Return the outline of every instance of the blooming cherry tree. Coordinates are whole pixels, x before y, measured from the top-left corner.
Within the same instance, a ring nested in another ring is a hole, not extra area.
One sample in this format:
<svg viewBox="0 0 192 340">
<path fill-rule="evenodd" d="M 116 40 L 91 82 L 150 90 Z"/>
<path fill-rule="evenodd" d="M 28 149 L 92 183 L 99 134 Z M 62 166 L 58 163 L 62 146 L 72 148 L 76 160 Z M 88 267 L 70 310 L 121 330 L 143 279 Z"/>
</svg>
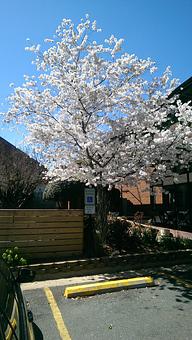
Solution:
<svg viewBox="0 0 192 340">
<path fill-rule="evenodd" d="M 91 21 L 87 15 L 76 27 L 71 20 L 64 19 L 57 29 L 53 39 L 45 39 L 49 47 L 41 51 L 40 45 L 26 48 L 35 54 L 35 60 L 36 72 L 34 76 L 25 76 L 24 84 L 20 87 L 16 87 L 10 98 L 11 105 L 9 110 L 6 114 L 6 121 L 16 121 L 26 126 L 28 133 L 26 141 L 36 147 L 36 152 L 40 152 L 43 157 L 42 161 L 48 169 L 48 176 L 54 179 L 67 180 L 79 180 L 98 187 L 98 194 L 102 187 L 109 186 L 122 181 L 132 182 L 141 178 L 147 178 L 154 179 L 165 174 L 176 163 L 185 164 L 191 157 L 191 128 L 192 118 L 190 105 L 181 103 L 177 98 L 169 98 L 176 85 L 176 80 L 170 80 L 170 71 L 168 67 L 161 76 L 153 76 L 156 71 L 155 63 L 149 59 L 140 59 L 133 54 L 122 53 L 121 48 L 123 41 L 112 36 L 101 44 L 94 40 L 94 36 L 100 34 L 95 21 Z"/>
</svg>

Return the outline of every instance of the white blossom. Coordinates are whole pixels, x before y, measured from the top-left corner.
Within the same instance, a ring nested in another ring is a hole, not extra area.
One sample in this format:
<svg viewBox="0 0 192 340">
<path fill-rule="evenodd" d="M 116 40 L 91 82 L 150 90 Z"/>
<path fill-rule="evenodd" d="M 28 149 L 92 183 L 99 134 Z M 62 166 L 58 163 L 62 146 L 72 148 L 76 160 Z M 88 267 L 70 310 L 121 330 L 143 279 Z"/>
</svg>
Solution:
<svg viewBox="0 0 192 340">
<path fill-rule="evenodd" d="M 44 42 L 52 42 L 50 43 L 54 42 L 54 40 L 49 38 L 44 39 Z"/>
<path fill-rule="evenodd" d="M 39 43 L 38 45 L 34 45 L 26 47 L 25 48 L 26 51 L 34 52 L 35 53 L 39 52 L 40 48 L 40 47 Z"/>
<path fill-rule="evenodd" d="M 155 64 L 150 58 L 142 60 L 133 54 L 120 53 L 123 39 L 118 39 L 113 35 L 102 44 L 96 42 L 95 36 L 98 32 L 96 21 L 91 22 L 87 15 L 76 27 L 70 19 L 64 19 L 58 27 L 54 39 L 45 39 L 53 44 L 47 50 L 41 51 L 40 44 L 25 48 L 35 54 L 36 75 L 31 77 L 25 75 L 23 86 L 15 88 L 13 93 L 10 97 L 10 109 L 4 114 L 7 122 L 14 121 L 25 125 L 28 131 L 27 143 L 31 143 L 42 156 L 44 162 L 49 170 L 48 175 L 53 178 L 80 180 L 95 185 L 99 183 L 110 186 L 118 182 L 129 181 L 133 183 L 139 178 L 154 179 L 161 178 L 177 164 L 179 159 L 181 164 L 187 164 L 191 159 L 192 135 L 191 131 L 192 115 L 190 103 L 182 104 L 179 100 L 168 98 L 176 85 L 176 80 L 170 79 L 171 73 L 168 67 L 160 77 L 151 75 L 157 70 Z"/>
</svg>

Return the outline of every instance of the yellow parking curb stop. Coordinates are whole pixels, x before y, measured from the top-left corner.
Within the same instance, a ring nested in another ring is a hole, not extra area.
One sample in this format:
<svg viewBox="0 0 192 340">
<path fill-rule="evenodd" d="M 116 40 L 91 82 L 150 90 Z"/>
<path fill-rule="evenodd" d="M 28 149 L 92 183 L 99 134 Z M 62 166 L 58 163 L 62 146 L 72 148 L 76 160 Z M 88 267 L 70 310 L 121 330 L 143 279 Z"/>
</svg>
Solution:
<svg viewBox="0 0 192 340">
<path fill-rule="evenodd" d="M 99 293 L 104 293 L 110 291 L 114 291 L 123 289 L 134 288 L 138 288 L 143 287 L 150 286 L 154 285 L 154 281 L 152 277 L 148 276 L 150 277 L 141 277 L 125 279 L 118 280 L 114 280 L 96 283 L 87 284 L 75 286 L 68 287 L 66 288 L 64 293 L 64 297 L 68 298 L 80 296 L 84 296 L 93 295 Z"/>
</svg>

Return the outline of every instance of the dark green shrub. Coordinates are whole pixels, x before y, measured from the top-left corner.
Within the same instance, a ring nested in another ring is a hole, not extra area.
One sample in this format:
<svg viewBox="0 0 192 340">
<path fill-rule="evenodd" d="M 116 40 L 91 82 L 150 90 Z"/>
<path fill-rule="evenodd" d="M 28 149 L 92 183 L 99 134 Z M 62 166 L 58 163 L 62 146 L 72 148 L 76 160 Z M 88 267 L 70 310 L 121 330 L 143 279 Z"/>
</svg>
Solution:
<svg viewBox="0 0 192 340">
<path fill-rule="evenodd" d="M 181 239 L 182 244 L 183 244 L 185 249 L 192 249 L 192 239 Z"/>
<path fill-rule="evenodd" d="M 80 182 L 76 181 L 70 181 L 64 180 L 66 181 L 59 181 L 48 183 L 43 194 L 43 199 L 46 200 L 55 200 L 57 203 L 59 208 L 63 208 L 67 209 L 68 207 L 68 202 L 70 202 L 70 208 L 76 209 L 79 208 L 83 208 L 84 196 L 84 184 Z"/>
<path fill-rule="evenodd" d="M 134 226 L 125 220 L 115 219 L 108 224 L 108 232 L 107 243 L 113 250 L 117 250 L 121 252 L 123 250 L 129 252 L 143 250 L 146 248 L 156 248 L 158 244 L 156 239 L 158 231 L 154 229 L 150 229 L 142 228 L 139 226 Z"/>
<path fill-rule="evenodd" d="M 158 230 L 151 228 L 145 228 L 142 233 L 142 240 L 143 244 L 147 245 L 148 246 L 153 246 L 157 245 L 157 238 Z"/>
<path fill-rule="evenodd" d="M 159 242 L 159 245 L 161 249 L 166 250 L 171 250 L 186 249 L 185 244 L 184 245 L 183 239 L 179 238 L 175 238 L 172 236 L 162 236 Z"/>
<path fill-rule="evenodd" d="M 144 228 L 137 225 L 130 224 L 128 221 L 121 219 L 117 218 L 108 222 L 108 226 L 107 245 L 110 247 L 111 251 L 117 250 L 121 253 L 122 251 L 126 251 L 127 253 L 136 251 L 140 252 L 153 251 L 158 249 L 161 250 L 167 250 L 188 249 L 192 249 L 192 240 L 189 239 L 175 238 L 172 236 L 162 236 L 158 242 L 157 238 L 158 230 L 151 228 Z"/>
<path fill-rule="evenodd" d="M 132 226 L 129 239 L 127 244 L 127 248 L 125 249 L 130 250 L 128 249 L 132 250 L 134 249 L 136 250 L 141 247 L 142 241 L 142 231 L 140 227 L 134 227 Z"/>
<path fill-rule="evenodd" d="M 107 244 L 116 250 L 116 249 L 120 251 L 124 249 L 125 247 L 125 245 L 129 235 L 130 224 L 127 221 L 118 219 L 115 219 L 108 222 L 108 223 Z"/>
<path fill-rule="evenodd" d="M 13 266 L 25 265 L 27 264 L 27 260 L 22 257 L 20 253 L 19 255 L 19 251 L 18 247 L 15 247 L 11 249 L 6 249 L 4 253 L 2 255 L 3 260 L 9 265 L 7 266 L 15 267 Z"/>
</svg>

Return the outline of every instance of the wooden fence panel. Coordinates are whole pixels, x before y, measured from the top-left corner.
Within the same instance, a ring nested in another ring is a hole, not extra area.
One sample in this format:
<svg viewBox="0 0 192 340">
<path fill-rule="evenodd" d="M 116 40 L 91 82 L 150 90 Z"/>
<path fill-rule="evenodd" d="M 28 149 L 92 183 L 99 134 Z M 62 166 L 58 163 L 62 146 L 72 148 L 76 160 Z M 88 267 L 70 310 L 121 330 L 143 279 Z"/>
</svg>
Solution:
<svg viewBox="0 0 192 340">
<path fill-rule="evenodd" d="M 29 259 L 46 259 L 54 261 L 55 259 L 73 256 L 74 255 L 81 255 L 83 251 L 83 231 L 84 227 L 83 216 L 83 210 L 51 210 L 47 209 L 21 210 L 14 210 L 9 209 L 5 210 L 0 209 L 0 254 L 7 248 L 12 248 L 17 246 L 23 256 Z"/>
</svg>

